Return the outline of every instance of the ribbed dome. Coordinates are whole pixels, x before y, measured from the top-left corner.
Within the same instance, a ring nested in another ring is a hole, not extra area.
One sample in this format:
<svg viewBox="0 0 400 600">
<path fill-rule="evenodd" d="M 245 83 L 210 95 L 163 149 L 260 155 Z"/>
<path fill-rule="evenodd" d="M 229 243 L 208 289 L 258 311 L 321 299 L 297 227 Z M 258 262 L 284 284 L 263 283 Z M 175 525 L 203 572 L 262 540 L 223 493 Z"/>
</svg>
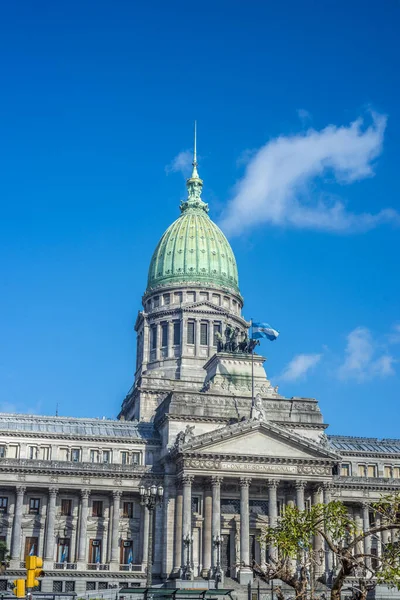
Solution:
<svg viewBox="0 0 400 600">
<path fill-rule="evenodd" d="M 157 246 L 152 258 L 148 275 L 148 291 L 160 285 L 180 283 L 205 283 L 223 287 L 239 293 L 237 265 L 233 252 L 226 238 L 220 229 L 207 215 L 207 205 L 200 200 L 198 195 L 197 203 L 191 202 L 189 194 L 189 200 L 181 205 L 182 215 L 167 229 Z"/>
</svg>

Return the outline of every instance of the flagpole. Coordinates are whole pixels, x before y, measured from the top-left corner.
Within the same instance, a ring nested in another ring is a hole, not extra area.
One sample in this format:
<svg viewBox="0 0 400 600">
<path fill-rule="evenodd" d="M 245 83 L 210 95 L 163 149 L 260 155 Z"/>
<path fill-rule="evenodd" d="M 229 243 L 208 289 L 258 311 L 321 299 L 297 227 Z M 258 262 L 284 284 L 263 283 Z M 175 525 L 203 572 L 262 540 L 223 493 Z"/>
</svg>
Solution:
<svg viewBox="0 0 400 600">
<path fill-rule="evenodd" d="M 251 373 L 252 393 L 252 402 L 251 407 L 253 410 L 254 406 L 254 349 L 253 347 L 251 354 Z M 253 337 L 253 319 L 251 319 L 251 340 Z"/>
</svg>

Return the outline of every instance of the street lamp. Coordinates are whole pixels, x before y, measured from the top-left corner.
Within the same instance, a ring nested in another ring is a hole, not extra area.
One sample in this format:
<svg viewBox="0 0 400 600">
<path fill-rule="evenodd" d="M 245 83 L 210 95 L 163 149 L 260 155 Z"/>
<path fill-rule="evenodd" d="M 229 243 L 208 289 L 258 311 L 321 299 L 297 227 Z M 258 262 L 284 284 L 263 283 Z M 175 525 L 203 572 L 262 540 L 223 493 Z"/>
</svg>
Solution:
<svg viewBox="0 0 400 600">
<path fill-rule="evenodd" d="M 223 541 L 223 537 L 218 534 L 213 537 L 213 544 L 216 549 L 216 564 L 215 577 L 215 581 L 218 588 L 218 583 L 222 583 L 222 579 L 221 558 L 221 546 Z"/>
<path fill-rule="evenodd" d="M 186 560 L 186 564 L 184 568 L 183 578 L 187 580 L 192 580 L 191 553 L 193 541 L 193 536 L 188 532 L 183 538 L 183 543 L 185 547 Z"/>
<path fill-rule="evenodd" d="M 164 492 L 164 488 L 160 485 L 157 487 L 154 483 L 146 489 L 142 484 L 139 489 L 140 497 L 140 503 L 148 509 L 149 513 L 148 549 L 147 562 L 147 576 L 146 583 L 147 587 L 152 587 L 152 575 L 153 553 L 153 530 L 154 510 L 156 506 L 162 504 Z"/>
</svg>

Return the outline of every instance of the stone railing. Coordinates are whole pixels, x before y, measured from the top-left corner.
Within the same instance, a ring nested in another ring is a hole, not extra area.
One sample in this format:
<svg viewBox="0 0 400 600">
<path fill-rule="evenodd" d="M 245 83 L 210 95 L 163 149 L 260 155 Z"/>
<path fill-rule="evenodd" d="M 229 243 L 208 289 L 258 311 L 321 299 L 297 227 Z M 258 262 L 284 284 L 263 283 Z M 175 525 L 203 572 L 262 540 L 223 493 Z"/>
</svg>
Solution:
<svg viewBox="0 0 400 600">
<path fill-rule="evenodd" d="M 37 468 L 40 469 L 47 469 L 75 471 L 100 472 L 124 473 L 128 473 L 134 471 L 144 471 L 150 468 L 141 465 L 135 464 L 126 465 L 111 463 L 74 462 L 70 461 L 60 461 L 29 459 L 18 459 L 4 458 L 0 460 L 0 466 Z"/>
<path fill-rule="evenodd" d="M 333 477 L 333 483 L 347 483 L 360 485 L 381 485 L 400 486 L 400 479 L 398 478 L 375 477 L 359 476 L 353 476 L 337 475 Z"/>
<path fill-rule="evenodd" d="M 95 563 L 88 563 L 87 566 L 87 570 L 96 571 L 108 571 L 110 570 L 110 566 L 109 564 Z"/>
<path fill-rule="evenodd" d="M 76 570 L 77 568 L 77 563 L 70 563 L 65 561 L 63 562 L 58 562 L 54 563 L 54 569 L 57 570 L 62 570 L 60 569 L 67 570 Z"/>
<path fill-rule="evenodd" d="M 120 564 L 119 570 L 121 571 L 134 572 L 141 572 L 142 570 L 142 565 L 126 564 Z"/>
</svg>

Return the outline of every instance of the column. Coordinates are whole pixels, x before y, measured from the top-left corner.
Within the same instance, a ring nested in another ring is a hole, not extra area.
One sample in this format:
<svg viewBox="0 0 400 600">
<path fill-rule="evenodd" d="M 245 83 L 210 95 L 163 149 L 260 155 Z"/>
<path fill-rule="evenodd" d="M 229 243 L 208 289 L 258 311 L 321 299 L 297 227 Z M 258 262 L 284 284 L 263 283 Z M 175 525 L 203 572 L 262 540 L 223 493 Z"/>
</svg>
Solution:
<svg viewBox="0 0 400 600">
<path fill-rule="evenodd" d="M 141 507 L 142 511 L 143 534 L 142 543 L 142 569 L 145 570 L 147 569 L 148 553 L 149 531 L 149 511 L 146 506 L 142 505 Z"/>
<path fill-rule="evenodd" d="M 209 576 L 211 572 L 212 539 L 212 496 L 211 487 L 208 483 L 204 490 L 204 510 L 203 533 L 203 557 L 202 561 L 203 565 L 202 576 L 205 577 Z"/>
<path fill-rule="evenodd" d="M 87 531 L 88 509 L 88 505 L 90 493 L 90 490 L 84 488 L 81 492 L 80 520 L 79 527 L 79 534 L 78 557 L 78 562 L 87 562 L 86 550 L 87 542 Z"/>
<path fill-rule="evenodd" d="M 182 565 L 182 542 L 183 534 L 182 530 L 183 508 L 183 502 L 182 487 L 180 481 L 177 485 L 177 491 L 175 507 L 175 535 L 174 558 L 174 573 L 179 573 Z"/>
<path fill-rule="evenodd" d="M 332 553 L 325 542 L 325 564 L 326 570 L 329 574 L 333 569 L 333 557 Z M 325 483 L 323 486 L 323 501 L 325 505 L 331 502 L 331 487 L 329 483 Z"/>
<path fill-rule="evenodd" d="M 269 480 L 268 485 L 268 509 L 269 527 L 275 527 L 277 523 L 278 512 L 277 501 L 277 489 L 279 484 L 279 480 Z M 269 550 L 269 556 L 274 559 L 276 555 L 276 548 L 270 545 Z"/>
<path fill-rule="evenodd" d="M 194 477 L 191 475 L 186 475 L 182 478 L 183 494 L 183 537 L 185 538 L 187 535 L 192 536 L 192 513 L 191 509 L 192 485 Z M 187 550 L 183 544 L 182 553 L 182 566 L 184 567 L 187 563 Z"/>
<path fill-rule="evenodd" d="M 195 355 L 198 356 L 200 355 L 200 321 L 198 318 L 195 322 Z"/>
<path fill-rule="evenodd" d="M 149 329 L 149 327 L 147 319 L 144 320 L 143 329 L 143 360 L 142 367 L 144 371 L 147 367 L 147 363 L 149 362 L 150 350 Z"/>
<path fill-rule="evenodd" d="M 215 476 L 211 478 L 212 494 L 212 541 L 216 536 L 220 535 L 220 526 L 221 522 L 220 507 L 220 493 L 221 485 L 223 478 L 219 476 Z M 212 556 L 212 566 L 215 571 L 217 564 L 217 547 L 213 545 Z"/>
<path fill-rule="evenodd" d="M 214 355 L 216 351 L 216 349 L 213 345 L 213 320 L 210 320 L 207 322 L 208 326 L 208 357 L 210 357 Z"/>
<path fill-rule="evenodd" d="M 111 542 L 111 560 L 112 566 L 111 570 L 119 570 L 119 564 L 120 560 L 119 551 L 119 531 L 120 509 L 120 502 L 122 494 L 122 491 L 118 490 L 114 490 L 112 494 L 113 496 L 113 510 L 112 519 Z"/>
<path fill-rule="evenodd" d="M 240 479 L 240 562 L 241 564 L 239 574 L 239 582 L 241 585 L 250 583 L 252 580 L 252 571 L 250 568 L 250 558 L 249 545 L 250 541 L 249 520 L 249 490 L 251 479 L 244 477 Z"/>
<path fill-rule="evenodd" d="M 175 476 L 168 474 L 164 474 L 164 497 L 161 511 L 163 515 L 162 529 L 163 533 L 161 541 L 162 566 L 161 573 L 163 579 L 167 579 L 173 570 L 174 566 L 174 547 L 175 525 L 174 521 L 176 498 Z"/>
<path fill-rule="evenodd" d="M 12 536 L 11 545 L 11 556 L 12 560 L 20 560 L 21 548 L 21 535 L 22 517 L 24 496 L 26 488 L 22 486 L 16 488 L 16 500 L 14 512 L 14 516 Z"/>
<path fill-rule="evenodd" d="M 296 491 L 296 504 L 298 509 L 302 511 L 306 510 L 305 509 L 305 505 L 304 492 L 306 483 L 303 481 L 296 481 L 295 485 Z"/>
<path fill-rule="evenodd" d="M 377 556 L 379 559 L 382 555 L 382 533 L 384 532 L 377 532 L 376 536 L 377 536 Z M 382 522 L 381 521 L 381 517 L 377 512 L 375 515 L 375 521 L 376 527 L 381 527 Z"/>
<path fill-rule="evenodd" d="M 317 557 L 317 563 L 316 572 L 320 575 L 324 572 L 325 568 L 325 559 L 324 544 L 324 540 L 321 534 L 317 534 L 314 538 L 314 550 Z M 322 503 L 321 495 L 322 489 L 319 487 L 315 487 L 312 492 L 312 505 L 314 506 Z"/>
<path fill-rule="evenodd" d="M 56 508 L 56 501 L 58 490 L 57 488 L 49 488 L 49 496 L 47 509 L 46 522 L 46 539 L 44 555 L 44 559 L 50 561 L 54 561 L 55 530 Z"/>
<path fill-rule="evenodd" d="M 363 503 L 362 507 L 363 527 L 363 531 L 366 532 L 370 529 L 369 512 L 369 507 L 367 503 Z M 371 555 L 371 536 L 364 537 L 364 554 Z M 370 555 L 365 559 L 366 566 L 370 568 L 371 566 L 371 561 Z"/>
</svg>

